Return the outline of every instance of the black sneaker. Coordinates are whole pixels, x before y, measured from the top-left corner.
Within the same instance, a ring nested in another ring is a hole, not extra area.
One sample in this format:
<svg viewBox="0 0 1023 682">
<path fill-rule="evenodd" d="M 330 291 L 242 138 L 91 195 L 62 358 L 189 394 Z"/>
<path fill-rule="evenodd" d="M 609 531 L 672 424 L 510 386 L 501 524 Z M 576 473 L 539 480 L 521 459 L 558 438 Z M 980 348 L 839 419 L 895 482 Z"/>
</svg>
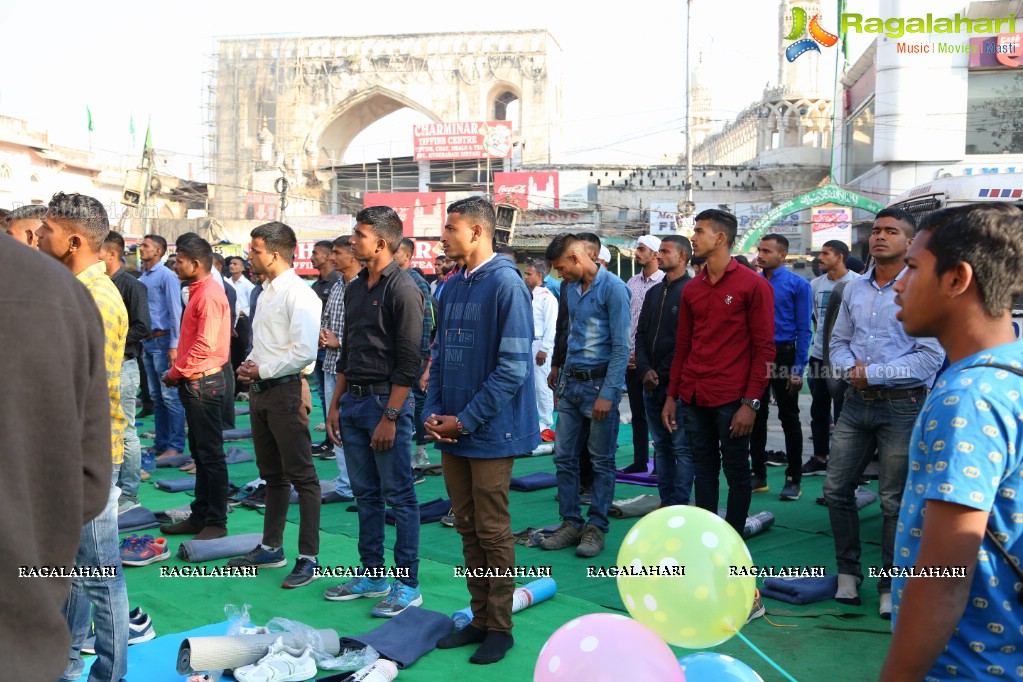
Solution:
<svg viewBox="0 0 1023 682">
<path fill-rule="evenodd" d="M 788 467 L 788 459 L 786 453 L 778 451 L 769 451 L 765 454 L 767 455 L 766 464 L 769 466 L 784 467 Z"/>
<path fill-rule="evenodd" d="M 413 483 L 417 485 L 425 482 L 425 475 L 418 469 L 412 469 Z"/>
<path fill-rule="evenodd" d="M 265 485 L 260 485 L 255 491 L 244 500 L 240 502 L 240 506 L 250 509 L 264 509 L 266 506 L 266 489 Z"/>
<path fill-rule="evenodd" d="M 317 562 L 300 556 L 297 560 L 293 569 L 289 574 L 282 582 L 281 586 L 284 588 L 296 588 L 304 586 L 310 583 L 314 580 L 320 577 L 315 570 L 318 566 Z"/>
<path fill-rule="evenodd" d="M 312 456 L 321 456 L 328 452 L 333 452 L 333 444 L 329 439 L 317 444 L 313 445 L 311 449 Z"/>
<path fill-rule="evenodd" d="M 231 559 L 227 562 L 227 567 L 243 567 L 254 566 L 268 568 L 273 568 L 285 566 L 287 562 L 283 550 L 271 551 L 265 550 L 261 544 L 244 556 Z"/>
<path fill-rule="evenodd" d="M 809 460 L 802 466 L 802 476 L 824 476 L 827 472 L 827 461 L 822 461 L 815 456 L 811 456 Z"/>
<path fill-rule="evenodd" d="M 265 484 L 260 484 L 254 488 L 245 486 L 239 489 L 232 494 L 227 498 L 227 503 L 230 508 L 241 504 L 258 492 L 262 491 L 262 495 L 265 497 Z"/>
<path fill-rule="evenodd" d="M 765 478 L 760 477 L 756 476 L 751 476 L 751 482 L 752 492 L 755 493 L 761 492 L 765 492 L 769 491 L 769 486 Z"/>
<path fill-rule="evenodd" d="M 801 487 L 799 483 L 794 481 L 791 477 L 786 477 L 786 481 L 779 496 L 782 501 L 793 501 L 798 500 L 801 496 Z"/>
<path fill-rule="evenodd" d="M 447 527 L 454 527 L 455 520 L 455 516 L 453 513 L 453 509 L 452 509 L 440 519 L 440 524 Z"/>
</svg>

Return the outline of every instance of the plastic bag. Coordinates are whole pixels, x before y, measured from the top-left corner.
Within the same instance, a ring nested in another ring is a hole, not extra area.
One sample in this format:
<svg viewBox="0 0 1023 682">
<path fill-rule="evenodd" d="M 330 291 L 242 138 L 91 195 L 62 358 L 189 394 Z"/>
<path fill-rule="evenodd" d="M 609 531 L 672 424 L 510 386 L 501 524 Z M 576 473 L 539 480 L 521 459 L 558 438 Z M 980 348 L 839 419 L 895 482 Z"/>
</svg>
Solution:
<svg viewBox="0 0 1023 682">
<path fill-rule="evenodd" d="M 276 617 L 267 622 L 266 628 L 270 633 L 281 632 L 292 633 L 300 646 L 309 647 L 318 668 L 324 670 L 358 670 L 376 661 L 380 656 L 372 647 L 344 650 L 341 655 L 336 657 L 327 653 L 321 637 L 317 630 L 300 622 L 280 617 Z"/>
<path fill-rule="evenodd" d="M 246 634 L 241 630 L 252 626 L 249 614 L 250 605 L 244 603 L 240 608 L 232 604 L 228 604 L 223 608 L 228 621 L 228 629 L 226 634 L 229 636 L 235 636 L 241 634 Z"/>
</svg>

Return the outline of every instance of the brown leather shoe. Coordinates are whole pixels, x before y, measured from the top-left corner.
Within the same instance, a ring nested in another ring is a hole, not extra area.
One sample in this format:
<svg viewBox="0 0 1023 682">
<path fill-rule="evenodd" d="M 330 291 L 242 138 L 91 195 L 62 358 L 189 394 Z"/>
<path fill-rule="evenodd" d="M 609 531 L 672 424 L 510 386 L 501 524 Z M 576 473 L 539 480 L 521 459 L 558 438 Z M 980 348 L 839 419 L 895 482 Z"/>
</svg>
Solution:
<svg viewBox="0 0 1023 682">
<path fill-rule="evenodd" d="M 225 527 L 219 526 L 206 526 L 192 539 L 197 540 L 209 540 L 221 538 L 227 536 L 227 531 Z"/>
<path fill-rule="evenodd" d="M 166 535 L 182 535 L 186 534 L 193 535 L 200 533 L 202 529 L 198 528 L 191 524 L 187 519 L 173 524 L 165 524 L 160 526 L 160 531 Z"/>
</svg>

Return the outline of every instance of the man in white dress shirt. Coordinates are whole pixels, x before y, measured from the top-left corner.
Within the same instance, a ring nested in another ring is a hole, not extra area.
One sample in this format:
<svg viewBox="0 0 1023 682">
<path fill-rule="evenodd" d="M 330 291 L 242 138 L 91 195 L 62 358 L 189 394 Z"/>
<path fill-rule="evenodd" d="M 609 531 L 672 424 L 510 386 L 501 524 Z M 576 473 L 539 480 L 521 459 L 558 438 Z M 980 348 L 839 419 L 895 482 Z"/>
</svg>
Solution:
<svg viewBox="0 0 1023 682">
<path fill-rule="evenodd" d="M 253 326 L 253 349 L 238 370 L 238 379 L 250 383 L 250 417 L 257 464 L 261 478 L 266 479 L 266 503 L 262 544 L 245 556 L 230 560 L 229 566 L 281 567 L 287 564 L 283 550 L 283 535 L 292 484 L 298 494 L 300 515 L 299 538 L 299 555 L 294 568 L 282 583 L 282 587 L 293 588 L 306 585 L 316 578 L 321 492 L 311 453 L 311 437 L 308 429 L 311 398 L 305 375 L 312 371 L 317 355 L 322 303 L 316 293 L 299 278 L 292 266 L 297 240 L 292 229 L 281 222 L 270 222 L 252 230 L 249 258 L 253 272 L 266 277 Z"/>
<path fill-rule="evenodd" d="M 532 295 L 533 316 L 535 332 L 532 349 L 535 362 L 534 373 L 534 381 L 540 432 L 551 429 L 553 423 L 553 393 L 548 385 L 547 378 L 550 373 L 558 315 L 558 300 L 551 291 L 544 286 L 544 278 L 548 273 L 545 263 L 539 260 L 529 262 L 524 271 L 524 280 Z"/>
</svg>

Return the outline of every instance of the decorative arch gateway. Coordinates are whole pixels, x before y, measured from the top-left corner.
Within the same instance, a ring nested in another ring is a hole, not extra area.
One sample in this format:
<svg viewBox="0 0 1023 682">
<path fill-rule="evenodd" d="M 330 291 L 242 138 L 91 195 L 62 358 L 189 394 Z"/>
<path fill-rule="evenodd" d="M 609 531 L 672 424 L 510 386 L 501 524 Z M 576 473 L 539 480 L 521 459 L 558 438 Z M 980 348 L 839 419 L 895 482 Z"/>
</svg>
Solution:
<svg viewBox="0 0 1023 682">
<path fill-rule="evenodd" d="M 278 36 L 219 40 L 215 49 L 213 76 L 209 84 L 210 159 L 216 184 L 215 211 L 220 218 L 243 218 L 247 192 L 273 192 L 273 182 L 283 174 L 291 187 L 289 195 L 313 203 L 323 199 L 330 166 L 341 164 L 345 151 L 360 131 L 392 112 L 408 107 L 435 122 L 492 121 L 514 101 L 518 100 L 518 129 L 515 137 L 523 163 L 545 162 L 560 150 L 561 90 L 561 47 L 546 30 L 508 31 L 305 38 Z"/>
<path fill-rule="evenodd" d="M 830 203 L 862 209 L 875 214 L 883 209 L 885 205 L 854 192 L 830 183 L 778 205 L 761 218 L 753 222 L 750 229 L 733 248 L 734 253 L 744 253 L 754 247 L 764 233 L 781 218 L 792 213 L 812 207 Z"/>
</svg>

